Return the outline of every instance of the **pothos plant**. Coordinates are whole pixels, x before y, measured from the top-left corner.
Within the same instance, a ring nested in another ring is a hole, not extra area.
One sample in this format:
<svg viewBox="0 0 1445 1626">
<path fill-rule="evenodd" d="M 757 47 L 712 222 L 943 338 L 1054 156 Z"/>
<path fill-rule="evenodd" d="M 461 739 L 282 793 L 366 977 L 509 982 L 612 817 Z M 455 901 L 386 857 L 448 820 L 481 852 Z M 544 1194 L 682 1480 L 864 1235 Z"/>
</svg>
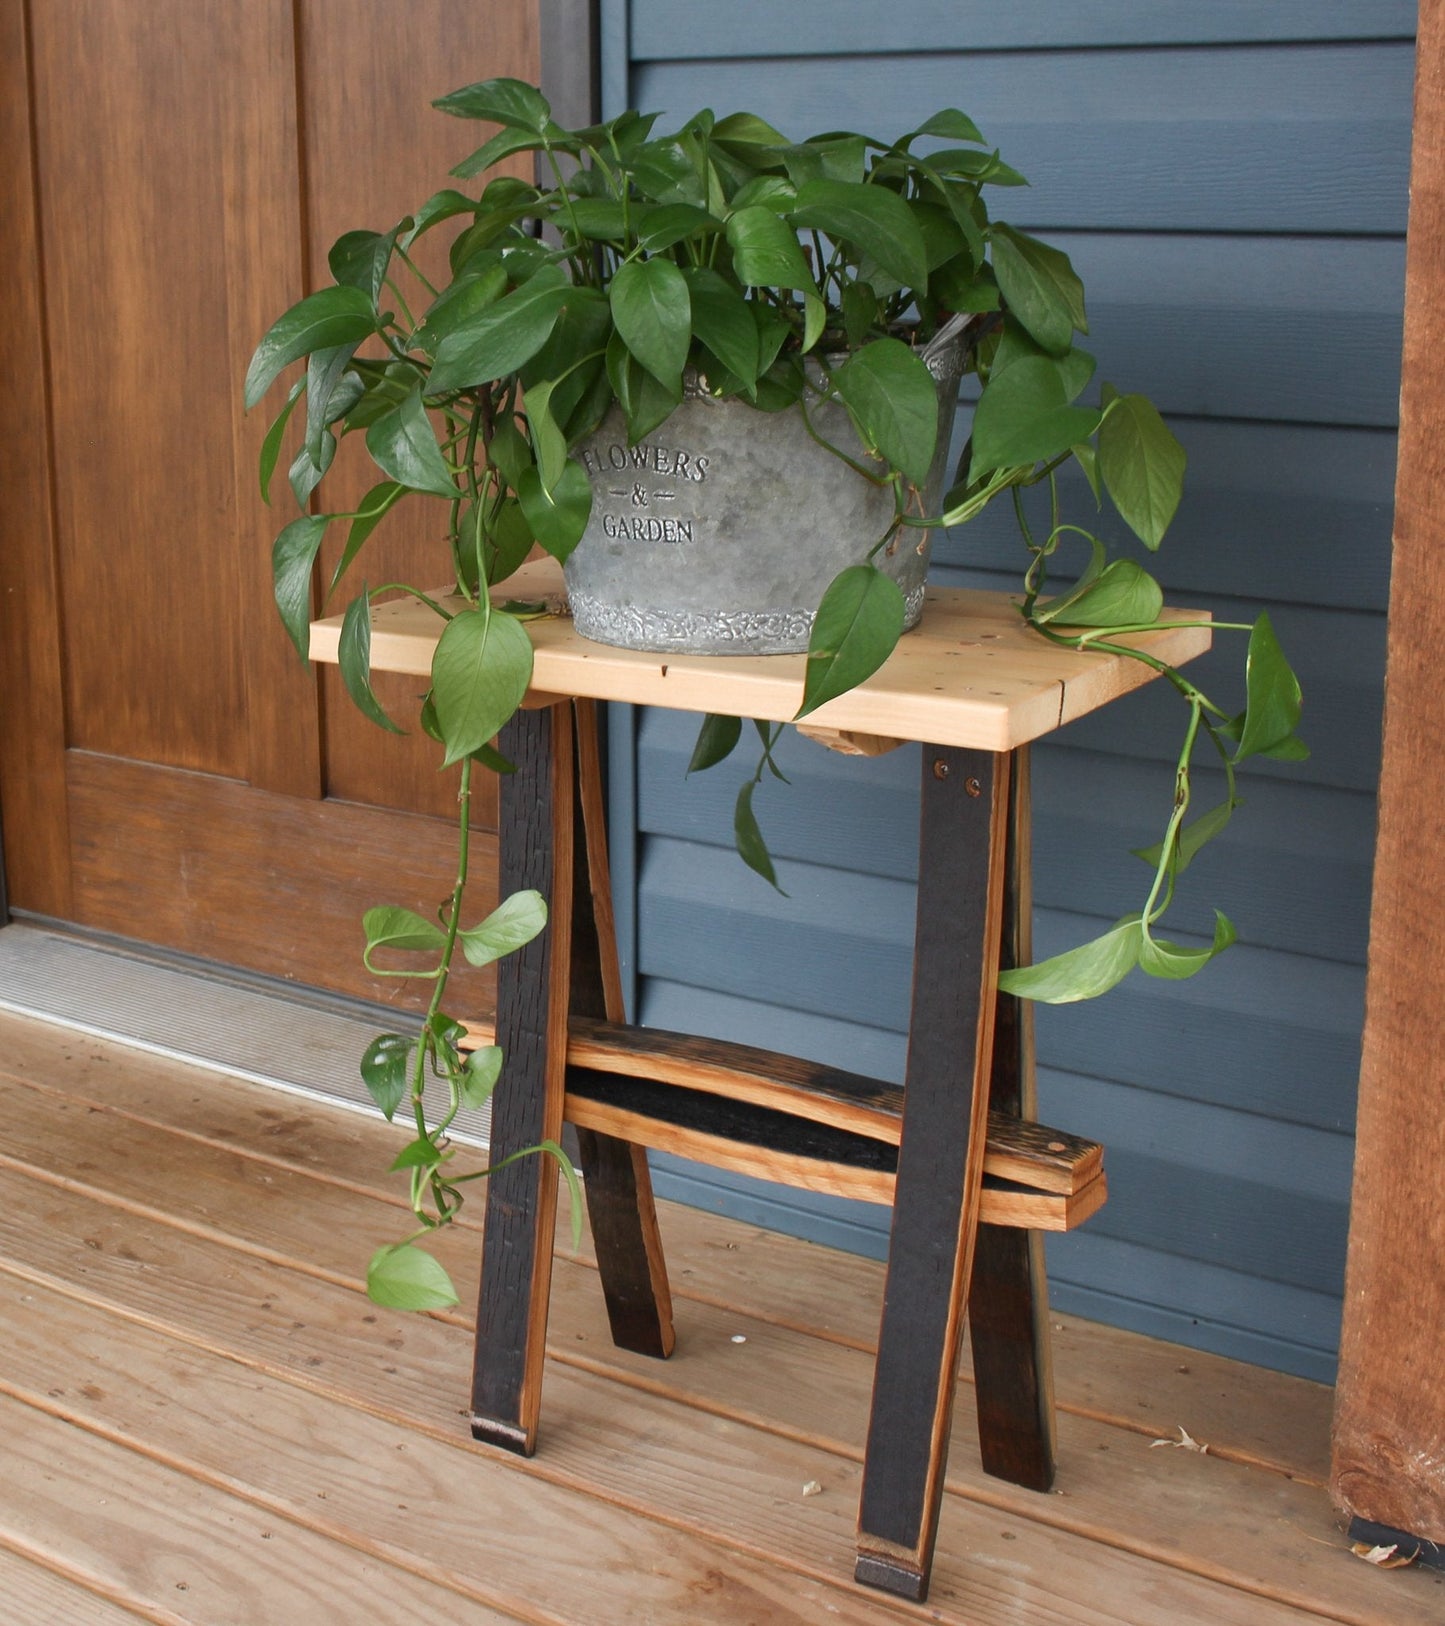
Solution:
<svg viewBox="0 0 1445 1626">
<path fill-rule="evenodd" d="M 440 634 L 419 721 L 460 777 L 458 883 L 435 921 L 392 907 L 366 914 L 366 964 L 377 973 L 429 979 L 433 996 L 416 1032 L 380 1035 L 361 1062 L 366 1086 L 388 1119 L 407 1102 L 417 1131 L 396 1162 L 410 1171 L 416 1234 L 373 1258 L 368 1289 L 381 1302 L 417 1307 L 456 1301 L 441 1266 L 413 1244 L 458 1211 L 465 1178 L 452 1172 L 447 1132 L 459 1108 L 485 1102 L 503 1064 L 496 1049 L 467 1052 L 443 1001 L 456 952 L 481 965 L 528 941 L 546 922 L 543 899 L 521 893 L 473 928 L 460 922 L 473 768 L 510 771 L 491 743 L 526 694 L 533 662 L 524 606 L 491 596 L 537 545 L 563 562 L 584 535 L 593 491 L 575 449 L 616 402 L 635 445 L 679 405 L 687 378 L 766 413 L 841 401 L 867 455 L 831 448 L 864 478 L 892 489 L 896 523 L 823 594 L 810 642 L 799 719 L 866 678 L 885 661 L 904 628 L 903 594 L 875 560 L 912 527 L 961 525 L 1007 493 L 1017 510 L 1026 560 L 1020 613 L 1041 637 L 1076 648 L 1108 650 L 1156 668 L 1183 698 L 1187 718 L 1162 840 L 1146 856 L 1153 875 L 1142 906 L 1096 940 L 1002 979 L 1007 992 L 1057 1002 L 1096 996 L 1137 967 L 1157 977 L 1191 976 L 1235 936 L 1223 914 L 1209 945 L 1182 947 L 1157 933 L 1181 872 L 1236 808 L 1235 767 L 1250 755 L 1298 756 L 1299 687 L 1263 614 L 1248 632 L 1244 710 L 1229 711 L 1133 641 L 1162 625 L 1163 592 L 1148 572 L 1060 513 L 1058 472 L 1072 462 L 1150 550 L 1158 547 L 1180 499 L 1185 455 L 1150 401 L 1104 386 L 1096 405 L 1081 404 L 1096 363 L 1074 340 L 1087 331 L 1083 287 L 1064 253 L 990 215 L 985 190 L 1026 185 L 962 111 L 945 109 L 895 141 L 836 131 L 795 143 L 756 115 L 700 113 L 660 136 L 655 116 L 631 112 L 583 129 L 563 129 L 535 87 L 495 78 L 441 98 L 441 111 L 499 127 L 452 175 L 465 184 L 522 155 L 534 155 L 537 183 L 499 173 L 478 192 L 447 186 L 389 229 L 349 231 L 329 251 L 333 283 L 285 311 L 260 341 L 245 380 L 246 407 L 255 406 L 293 363 L 305 362 L 264 440 L 260 472 L 266 500 L 294 412 L 306 402 L 288 478 L 301 512 L 273 545 L 274 595 L 290 637 L 305 656 L 316 560 L 328 530 L 346 528 L 328 594 L 349 574 L 377 526 L 400 504 L 429 504 L 441 516 L 447 583 L 363 585 L 344 611 L 338 664 L 350 697 L 380 727 L 398 729 L 376 699 L 370 675 L 370 605 L 379 593 L 408 593 L 437 614 Z M 940 434 L 936 389 L 918 347 L 962 314 L 974 320 L 970 364 L 982 386 L 955 484 L 935 516 L 917 500 Z M 360 435 L 380 477 L 353 510 L 309 511 L 342 436 Z M 759 724 L 763 756 L 739 793 L 734 828 L 745 860 L 776 882 L 751 803 L 776 741 L 776 726 Z M 1224 767 L 1226 800 L 1191 818 L 1191 763 L 1206 740 Z M 691 767 L 721 762 L 742 735 L 738 718 L 706 718 Z M 433 281 L 417 261 L 418 241 L 445 228 L 447 275 Z M 1058 555 L 1081 543 L 1083 572 L 1060 593 L 1048 589 Z M 432 1124 L 423 1099 L 429 1077 L 441 1082 L 448 1105 Z M 1032 522 L 1023 492 L 1047 490 L 1045 523 Z M 391 954 L 427 957 L 398 969 Z"/>
</svg>

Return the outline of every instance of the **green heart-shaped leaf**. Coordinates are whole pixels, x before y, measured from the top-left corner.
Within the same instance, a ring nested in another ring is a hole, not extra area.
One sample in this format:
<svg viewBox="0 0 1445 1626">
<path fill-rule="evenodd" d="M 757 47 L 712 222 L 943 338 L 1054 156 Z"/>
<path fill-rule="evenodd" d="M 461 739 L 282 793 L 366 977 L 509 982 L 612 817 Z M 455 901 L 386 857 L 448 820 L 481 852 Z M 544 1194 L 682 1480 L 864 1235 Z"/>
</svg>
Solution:
<svg viewBox="0 0 1445 1626">
<path fill-rule="evenodd" d="M 1021 358 L 990 378 L 976 406 L 972 428 L 972 456 L 969 473 L 970 484 L 993 470 L 1033 464 L 1065 453 L 1073 446 L 1088 439 L 1098 427 L 1100 415 L 1096 410 L 1067 405 L 1066 387 L 1053 360 L 1042 356 Z"/>
<path fill-rule="evenodd" d="M 370 660 L 371 626 L 369 593 L 364 589 L 346 609 L 338 643 L 338 665 L 344 685 L 353 702 L 364 715 L 387 731 L 399 734 L 405 732 L 387 714 L 376 697 L 372 687 Z"/>
<path fill-rule="evenodd" d="M 587 239 L 601 241 L 625 239 L 629 224 L 629 213 L 619 198 L 574 198 L 566 205 L 557 209 L 552 216 L 559 228 L 565 228 Z"/>
<path fill-rule="evenodd" d="M 290 390 L 286 402 L 268 429 L 260 452 L 258 466 L 261 494 L 264 502 L 270 503 L 270 484 L 281 449 L 286 427 L 306 384 L 305 378 L 297 380 Z"/>
<path fill-rule="evenodd" d="M 816 285 L 793 228 L 770 208 L 758 204 L 736 210 L 728 217 L 725 234 L 733 251 L 734 273 L 745 286 L 792 288 L 814 290 Z"/>
<path fill-rule="evenodd" d="M 704 717 L 686 772 L 702 771 L 723 761 L 738 744 L 741 736 L 741 719 L 734 716 L 709 714 Z"/>
<path fill-rule="evenodd" d="M 458 934 L 468 963 L 480 967 L 490 964 L 530 942 L 544 929 L 547 921 L 547 905 L 540 893 L 534 890 L 523 890 L 510 895 L 479 925 Z"/>
<path fill-rule="evenodd" d="M 522 511 L 534 537 L 552 556 L 565 563 L 585 532 L 593 501 L 592 486 L 578 461 L 568 458 L 556 483 L 550 491 L 544 486 L 539 468 L 532 466 L 523 470 L 517 490 Z"/>
<path fill-rule="evenodd" d="M 786 138 L 774 127 L 756 115 L 744 112 L 729 114 L 716 122 L 712 131 L 713 138 L 718 141 L 766 147 L 780 147 L 786 144 Z"/>
<path fill-rule="evenodd" d="M 433 655 L 432 678 L 437 720 L 446 748 L 443 766 L 448 766 L 489 743 L 519 708 L 532 676 L 532 646 L 522 623 L 504 611 L 483 609 L 462 611 L 446 624 Z"/>
<path fill-rule="evenodd" d="M 1301 687 L 1277 639 L 1267 612 L 1262 612 L 1251 630 L 1246 663 L 1246 710 L 1234 760 L 1238 762 L 1253 754 L 1267 754 L 1291 743 L 1302 713 Z"/>
<path fill-rule="evenodd" d="M 992 265 L 1007 306 L 1044 350 L 1057 355 L 1069 348 L 1074 331 L 1088 332 L 1082 284 L 1065 253 L 998 222 L 991 227 Z"/>
<path fill-rule="evenodd" d="M 1170 980 L 1182 980 L 1193 976 L 1236 940 L 1236 930 L 1227 916 L 1215 909 L 1216 925 L 1213 941 L 1208 947 L 1187 947 L 1143 934 L 1138 964 L 1149 975 Z"/>
<path fill-rule="evenodd" d="M 922 233 L 909 207 L 900 196 L 883 186 L 820 178 L 801 186 L 790 218 L 795 226 L 822 231 L 835 241 L 850 244 L 874 261 L 902 284 L 920 289 L 928 279 L 928 260 Z"/>
<path fill-rule="evenodd" d="M 1140 394 L 1115 397 L 1104 417 L 1098 437 L 1098 468 L 1104 484 L 1123 519 L 1149 548 L 1157 550 L 1180 502 L 1186 459 L 1184 450 L 1151 402 Z"/>
<path fill-rule="evenodd" d="M 1096 939 L 1031 966 L 1008 970 L 999 974 L 998 985 L 1003 993 L 1053 1004 L 1071 1003 L 1094 998 L 1114 987 L 1138 965 L 1144 940 L 1138 917 L 1132 917 Z"/>
<path fill-rule="evenodd" d="M 480 314 L 504 295 L 508 279 L 506 269 L 500 258 L 478 256 L 437 298 L 428 309 L 415 337 L 414 343 L 434 355 L 443 340 L 476 321 Z"/>
<path fill-rule="evenodd" d="M 757 787 L 757 780 L 748 780 L 740 789 L 736 800 L 734 814 L 734 833 L 736 849 L 746 864 L 777 890 L 781 890 L 778 885 L 774 866 L 752 806 L 753 795 Z"/>
<path fill-rule="evenodd" d="M 331 516 L 310 514 L 292 522 L 277 535 L 272 551 L 273 593 L 282 621 L 299 654 L 306 660 L 309 650 L 309 625 L 311 616 L 313 567 Z"/>
<path fill-rule="evenodd" d="M 418 386 L 395 408 L 378 419 L 366 432 L 367 450 L 381 471 L 398 483 L 410 489 L 454 499 L 459 493 L 442 456 Z"/>
<path fill-rule="evenodd" d="M 436 109 L 456 117 L 490 121 L 507 127 L 525 130 L 538 135 L 545 134 L 551 125 L 551 108 L 546 98 L 533 86 L 514 78 L 498 77 L 464 87 L 435 100 L 432 104 Z"/>
<path fill-rule="evenodd" d="M 820 603 L 810 638 L 803 701 L 795 717 L 802 718 L 831 699 L 857 686 L 876 671 L 893 651 L 903 631 L 906 609 L 903 594 L 896 582 L 869 564 L 846 568 L 831 583 Z"/>
<path fill-rule="evenodd" d="M 504 128 L 451 169 L 450 174 L 462 179 L 470 179 L 482 173 L 502 160 L 519 152 L 541 150 L 546 144 L 540 135 L 524 128 Z"/>
<path fill-rule="evenodd" d="M 471 1052 L 467 1057 L 465 1066 L 458 1080 L 458 1090 L 463 1106 L 478 1111 L 487 1105 L 499 1078 L 504 1058 L 502 1050 L 495 1046 L 485 1046 Z"/>
<path fill-rule="evenodd" d="M 408 1143 L 397 1155 L 390 1166 L 388 1173 L 412 1168 L 437 1166 L 443 1159 L 442 1148 L 428 1135 L 423 1135 Z"/>
<path fill-rule="evenodd" d="M 1058 372 L 1063 385 L 1065 403 L 1072 404 L 1088 385 L 1096 369 L 1096 359 L 1092 354 L 1074 345 L 1060 355 L 1052 356 L 1038 345 L 1016 319 L 1007 315 L 990 368 L 990 376 L 996 376 L 1014 363 L 1027 357 L 1045 358 Z"/>
<path fill-rule="evenodd" d="M 984 138 L 973 120 L 957 108 L 942 109 L 928 118 L 908 139 L 921 135 L 933 136 L 948 140 L 982 143 Z"/>
<path fill-rule="evenodd" d="M 1238 800 L 1227 800 L 1192 821 L 1179 832 L 1175 851 L 1174 870 L 1175 875 L 1183 874 L 1199 851 L 1211 840 L 1222 832 L 1229 822 Z M 1135 849 L 1134 854 L 1151 867 L 1157 867 L 1163 855 L 1163 843 L 1157 843 L 1148 849 Z"/>
<path fill-rule="evenodd" d="M 367 910 L 363 917 L 367 954 L 382 948 L 408 952 L 435 952 L 444 948 L 446 937 L 437 924 L 408 909 L 397 906 L 384 906 Z"/>
<path fill-rule="evenodd" d="M 348 344 L 314 352 L 308 357 L 306 377 L 307 411 L 306 452 L 319 471 L 328 466 L 330 459 L 323 447 L 323 432 L 332 424 L 349 413 L 365 394 L 365 385 L 359 374 L 350 367 L 356 344 Z"/>
<path fill-rule="evenodd" d="M 1119 627 L 1148 625 L 1157 619 L 1163 604 L 1163 594 L 1158 582 L 1131 559 L 1118 559 L 1109 564 L 1089 585 L 1043 607 L 1037 614 L 1038 620 L 1076 627 Z"/>
<path fill-rule="evenodd" d="M 361 289 L 351 286 L 334 286 L 319 291 L 290 308 L 270 327 L 251 358 L 245 379 L 244 400 L 248 410 L 263 396 L 286 365 L 312 352 L 347 344 L 357 344 L 376 331 L 377 322 L 370 298 Z"/>
<path fill-rule="evenodd" d="M 551 333 L 572 286 L 556 265 L 541 266 L 530 279 L 509 294 L 488 305 L 441 340 L 427 387 L 429 396 L 477 386 L 516 371 L 543 347 Z"/>
<path fill-rule="evenodd" d="M 459 1304 L 458 1296 L 444 1268 L 430 1255 L 409 1243 L 382 1247 L 372 1256 L 367 1273 L 367 1296 L 375 1303 L 383 1307 L 411 1311 L 448 1308 Z"/>
<path fill-rule="evenodd" d="M 613 392 L 626 417 L 629 443 L 636 444 L 668 417 L 681 401 L 681 384 L 674 388 L 664 385 L 638 363 L 618 334 L 614 333 L 607 347 L 606 358 L 607 375 Z"/>
<path fill-rule="evenodd" d="M 361 501 L 349 531 L 344 549 L 331 578 L 328 593 L 333 592 L 344 574 L 373 530 L 405 493 L 407 488 L 395 481 L 387 480 L 372 487 Z"/>
<path fill-rule="evenodd" d="M 366 294 L 374 309 L 379 301 L 397 235 L 395 231 L 384 234 L 371 231 L 359 230 L 346 233 L 334 243 L 328 255 L 329 268 L 336 283 L 356 287 Z"/>
<path fill-rule="evenodd" d="M 391 1121 L 409 1088 L 409 1063 L 416 1042 L 414 1037 L 392 1034 L 382 1034 L 372 1041 L 364 1053 L 360 1063 L 360 1073 L 367 1091 L 387 1121 Z"/>
<path fill-rule="evenodd" d="M 679 388 L 691 341 L 691 302 L 687 283 L 678 267 L 663 258 L 625 263 L 615 274 L 608 294 L 615 328 L 638 362 L 667 388 Z"/>
<path fill-rule="evenodd" d="M 417 238 L 438 224 L 464 213 L 475 213 L 477 201 L 454 189 L 447 188 L 435 193 L 411 216 L 409 224 L 400 232 L 398 240 L 407 248 Z"/>
<path fill-rule="evenodd" d="M 746 388 L 756 383 L 760 363 L 759 330 L 749 302 L 717 272 L 705 267 L 695 267 L 682 272 L 690 294 L 692 328 L 698 338 Z"/>
<path fill-rule="evenodd" d="M 637 240 L 648 254 L 662 253 L 682 241 L 721 231 L 723 223 L 700 207 L 690 204 L 659 205 L 642 212 L 636 226 Z"/>
<path fill-rule="evenodd" d="M 929 370 L 913 350 L 898 339 L 884 338 L 865 345 L 831 374 L 832 384 L 849 411 L 862 439 L 917 486 L 926 483 L 937 442 L 939 418 L 938 387 Z"/>
</svg>

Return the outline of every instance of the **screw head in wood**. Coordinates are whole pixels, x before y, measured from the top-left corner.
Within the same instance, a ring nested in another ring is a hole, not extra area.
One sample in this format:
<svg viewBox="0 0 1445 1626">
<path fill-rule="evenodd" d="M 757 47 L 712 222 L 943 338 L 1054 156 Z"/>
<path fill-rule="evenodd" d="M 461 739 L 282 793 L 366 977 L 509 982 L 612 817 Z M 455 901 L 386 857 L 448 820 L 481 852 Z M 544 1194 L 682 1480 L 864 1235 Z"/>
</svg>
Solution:
<svg viewBox="0 0 1445 1626">
<path fill-rule="evenodd" d="M 972 798 L 976 798 L 980 796 L 982 792 L 982 787 L 980 781 L 976 778 L 970 777 L 965 783 L 965 789 L 968 796 Z"/>
<path fill-rule="evenodd" d="M 935 760 L 932 766 L 934 777 L 939 780 L 944 780 L 949 776 L 950 766 L 946 759 L 939 758 Z"/>
</svg>

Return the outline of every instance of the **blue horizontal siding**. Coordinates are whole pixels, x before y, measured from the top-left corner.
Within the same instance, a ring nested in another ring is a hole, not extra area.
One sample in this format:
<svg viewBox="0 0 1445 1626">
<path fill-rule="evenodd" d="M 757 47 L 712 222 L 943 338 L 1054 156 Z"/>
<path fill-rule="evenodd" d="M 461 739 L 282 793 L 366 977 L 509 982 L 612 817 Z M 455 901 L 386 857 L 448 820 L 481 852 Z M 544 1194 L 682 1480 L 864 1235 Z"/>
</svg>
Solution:
<svg viewBox="0 0 1445 1626">
<path fill-rule="evenodd" d="M 1268 608 L 1272 622 L 1300 677 L 1306 696 L 1301 732 L 1312 750 L 1308 760 L 1297 765 L 1251 760 L 1245 771 L 1246 780 L 1283 777 L 1296 783 L 1373 792 L 1378 775 L 1386 632 L 1383 617 L 1274 604 Z M 1173 753 L 1179 738 L 1179 701 L 1161 684 L 1154 684 L 1097 713 L 1081 718 L 1053 737 L 1059 745 L 1161 760 Z M 1242 705 L 1242 633 L 1218 633 L 1213 650 L 1190 665 L 1190 674 L 1225 705 Z M 1262 606 L 1215 597 L 1209 604 L 1217 620 L 1249 623 Z M 1177 595 L 1176 602 L 1188 606 L 1193 595 Z"/>
<path fill-rule="evenodd" d="M 1097 1234 L 1088 1229 L 1048 1240 L 1051 1303 L 1058 1309 L 1235 1358 L 1281 1369 L 1322 1382 L 1333 1382 L 1340 1316 L 1339 1292 L 1317 1292 L 1277 1282 L 1261 1283 L 1249 1260 L 1241 1259 L 1233 1269 Z"/>
<path fill-rule="evenodd" d="M 1396 447 L 1395 434 L 1387 429 L 1354 429 L 1176 417 L 1170 423 L 1188 453 L 1184 500 L 1161 550 L 1148 565 L 1170 589 L 1194 592 L 1209 601 L 1219 594 L 1383 614 L 1387 605 Z M 998 574 L 1001 583 L 1013 583 L 1025 558 L 1012 508 L 996 503 L 974 521 L 936 540 L 934 558 L 942 564 Z M 1086 518 L 1111 545 L 1147 557 L 1108 508 L 1097 514 L 1082 477 L 1065 470 L 1061 485 L 1066 511 Z M 967 434 L 968 413 L 960 413 L 955 439 L 959 451 Z M 1083 555 L 1064 555 L 1061 578 L 1068 578 L 1068 563 Z"/>
<path fill-rule="evenodd" d="M 1299 46 L 1288 51 L 1241 49 L 967 55 L 939 50 L 859 62 L 843 56 L 820 57 L 801 74 L 794 60 L 652 62 L 634 71 L 633 92 L 637 104 L 677 124 L 701 107 L 747 107 L 795 138 L 845 126 L 885 140 L 900 136 L 936 107 L 959 106 L 1031 185 L 1026 193 L 991 192 L 991 212 L 1055 231 L 1095 228 L 1196 232 L 1393 233 L 1405 230 L 1414 55 L 1408 43 Z"/>
<path fill-rule="evenodd" d="M 792 0 L 777 25 L 769 26 L 754 6 L 720 5 L 714 0 L 631 0 L 632 59 L 787 58 L 962 50 L 991 51 L 1046 48 L 1336 40 L 1411 40 L 1417 15 L 1413 0 L 1213 0 L 1203 5 L 1185 0 L 1032 0 L 1026 5 L 1002 6 L 995 0 L 910 0 L 910 4 L 881 7 L 873 0 Z"/>
<path fill-rule="evenodd" d="M 716 987 L 691 985 L 654 973 L 644 983 L 639 1018 L 645 1025 L 733 1040 L 804 1057 L 896 1083 L 904 1077 L 906 1034 L 781 1004 L 738 997 Z"/>
<path fill-rule="evenodd" d="M 1244 784 L 1245 806 L 1228 831 L 1200 856 L 1181 892 L 1187 919 L 1189 902 L 1223 908 L 1248 943 L 1360 965 L 1365 962 L 1375 805 L 1369 794 L 1326 789 L 1283 777 L 1250 779 Z M 1156 840 L 1173 800 L 1172 766 L 1044 745 L 1034 751 L 1034 894 L 1041 907 L 1067 907 L 1111 919 L 1141 897 L 1145 873 L 1130 851 Z M 758 798 L 766 837 L 774 856 L 909 881 L 917 878 L 917 748 L 908 747 L 873 760 L 849 759 L 788 735 L 777 753 L 791 786 L 765 785 Z M 640 829 L 728 848 L 733 804 L 744 770 L 738 765 L 685 775 L 697 724 L 686 715 L 645 712 L 639 741 Z M 1196 774 L 1196 807 L 1202 811 L 1224 799 L 1223 773 L 1203 767 Z"/>
<path fill-rule="evenodd" d="M 1238 921 L 1241 944 L 1190 983 L 1133 978 L 1103 1002 L 1038 1012 L 1041 1105 L 1045 1118 L 1106 1142 L 1112 1201 L 1082 1232 L 1049 1241 L 1053 1301 L 1058 1307 L 1328 1380 L 1337 1333 L 1368 922 L 1394 475 L 1415 6 L 1390 2 L 1173 5 L 1137 0 L 1001 8 L 965 0 L 808 0 L 770 12 L 681 0 L 604 4 L 608 107 L 756 109 L 793 135 L 842 126 L 894 135 L 936 105 L 963 105 L 1034 185 L 992 197 L 993 211 L 1069 251 L 1089 290 L 1090 338 L 1102 379 L 1153 395 L 1191 456 L 1184 508 L 1154 561 L 1172 602 L 1247 621 L 1266 605 L 1304 680 L 1309 763 L 1250 767 L 1240 816 L 1181 889 L 1179 936 L 1203 930 L 1215 901 Z M 694 725 L 669 714 L 643 714 L 620 772 L 636 789 L 638 1014 L 644 1022 L 733 1037 L 897 1079 L 903 1075 L 917 853 L 917 750 L 856 762 L 793 740 L 781 754 L 794 786 L 765 785 L 758 801 L 788 899 L 744 871 L 730 848 L 736 766 L 685 779 Z M 1156 839 L 1179 735 L 1178 699 L 1156 685 L 1057 734 L 1035 751 L 1035 941 L 1041 956 L 1084 939 L 1136 902 L 1144 872 L 1128 850 Z M 659 1189 L 877 1255 L 886 1245 L 886 1210 L 835 1203 L 662 1160 Z M 1014 591 L 1022 550 L 1002 508 L 937 542 L 938 580 Z M 1194 666 L 1225 704 L 1239 704 L 1240 639 Z M 1220 773 L 1200 769 L 1200 807 L 1219 794 Z M 967 398 L 953 437 L 960 451 L 968 428 Z"/>
<path fill-rule="evenodd" d="M 1197 417 L 1262 418 L 1292 422 L 1392 428 L 1398 420 L 1400 325 L 1403 302 L 1403 243 L 1392 240 L 1185 237 L 1053 233 L 1050 238 L 1069 253 L 1090 294 L 1089 348 L 1100 358 L 1101 377 L 1149 394 L 1164 413 Z"/>
<path fill-rule="evenodd" d="M 1040 1078 L 1041 1111 L 1046 1121 L 1106 1139 L 1111 1202 L 1082 1232 L 1048 1238 L 1051 1299 L 1055 1307 L 1246 1360 L 1258 1360 L 1328 1382 L 1338 1333 L 1339 1297 L 1332 1273 L 1342 1246 L 1347 1211 L 1337 1196 L 1348 1161 L 1348 1136 L 1308 1131 L 1302 1140 L 1250 1110 L 1217 1112 L 1183 1101 L 1178 1116 L 1162 1097 L 1043 1068 Z M 904 1035 L 649 977 L 641 1017 L 650 1025 L 736 1038 L 889 1077 L 902 1077 Z M 887 1251 L 888 1209 L 798 1192 L 657 1155 L 653 1174 L 659 1194 L 881 1259 Z M 1281 1278 L 1273 1241 L 1280 1231 L 1296 1240 L 1280 1257 L 1303 1259 L 1302 1282 Z M 1132 1215 L 1136 1235 L 1125 1238 L 1099 1224 L 1109 1208 Z M 1298 1175 L 1298 1202 L 1265 1177 L 1271 1168 Z M 1219 1213 L 1220 1195 L 1238 1210 L 1232 1218 Z M 1262 1249 L 1272 1257 L 1262 1274 L 1255 1256 Z M 1216 1187 L 1216 1169 L 1230 1182 Z"/>
<path fill-rule="evenodd" d="M 1176 984 L 1135 975 L 1105 1001 L 1038 1011 L 1038 1049 L 1040 1064 L 1317 1127 L 1342 1129 L 1352 1124 L 1364 974 L 1359 967 L 1242 944 L 1211 966 L 1207 976 Z M 728 849 L 654 837 L 647 841 L 639 884 L 638 958 L 641 974 L 902 1034 L 906 1028 L 912 969 L 913 888 L 906 882 L 784 861 L 777 867 L 784 898 L 752 876 Z M 1107 919 L 1041 908 L 1035 918 L 1036 952 L 1051 955 L 1106 928 Z"/>
</svg>

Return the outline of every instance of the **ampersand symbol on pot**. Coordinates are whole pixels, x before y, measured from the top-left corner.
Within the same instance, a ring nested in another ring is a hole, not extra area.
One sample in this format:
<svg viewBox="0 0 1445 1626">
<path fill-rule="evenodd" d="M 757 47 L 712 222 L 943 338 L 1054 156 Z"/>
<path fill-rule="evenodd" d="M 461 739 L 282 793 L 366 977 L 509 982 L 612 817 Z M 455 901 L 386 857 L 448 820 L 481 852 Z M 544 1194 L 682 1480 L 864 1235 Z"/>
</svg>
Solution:
<svg viewBox="0 0 1445 1626">
<path fill-rule="evenodd" d="M 644 507 L 648 505 L 647 495 L 642 484 L 635 484 L 632 492 L 631 501 L 634 506 Z"/>
</svg>

